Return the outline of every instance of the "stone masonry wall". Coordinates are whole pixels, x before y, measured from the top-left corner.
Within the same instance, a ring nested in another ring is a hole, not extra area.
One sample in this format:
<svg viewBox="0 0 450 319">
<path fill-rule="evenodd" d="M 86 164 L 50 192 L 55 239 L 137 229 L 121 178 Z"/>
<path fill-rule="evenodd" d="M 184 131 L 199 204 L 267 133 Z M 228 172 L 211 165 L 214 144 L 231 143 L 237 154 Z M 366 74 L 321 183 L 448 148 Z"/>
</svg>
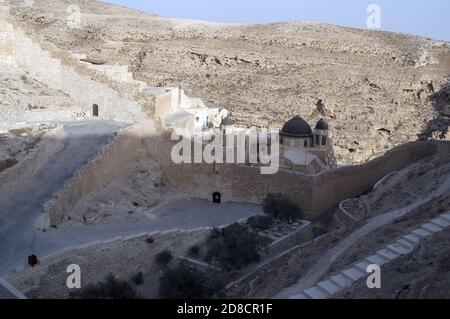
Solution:
<svg viewBox="0 0 450 319">
<path fill-rule="evenodd" d="M 150 271 L 155 272 L 159 271 L 155 265 L 155 256 L 162 251 L 168 249 L 175 255 L 184 255 L 192 245 L 198 244 L 204 241 L 212 228 L 200 228 L 188 231 L 174 230 L 164 232 L 144 233 L 127 237 L 120 237 L 109 240 L 96 242 L 76 247 L 71 247 L 40 259 L 40 263 L 33 268 L 26 266 L 19 267 L 5 277 L 10 283 L 29 298 L 67 298 L 71 290 L 66 287 L 66 280 L 69 275 L 66 271 L 69 265 L 76 264 L 81 267 L 81 281 L 82 287 L 103 281 L 109 274 L 113 274 L 116 278 L 129 281 L 131 277 L 139 272 L 146 273 Z M 151 243 L 147 242 L 148 238 L 154 239 Z"/>
<path fill-rule="evenodd" d="M 315 175 L 304 174 L 296 172 L 281 170 L 276 175 L 261 175 L 259 168 L 241 165 L 219 164 L 215 165 L 199 164 L 175 164 L 170 159 L 170 151 L 175 142 L 170 141 L 170 134 L 155 140 L 144 140 L 148 154 L 161 162 L 163 169 L 163 180 L 186 192 L 190 192 L 195 197 L 211 199 L 213 192 L 221 192 L 224 201 L 240 201 L 260 203 L 268 193 L 282 193 L 288 196 L 298 204 L 305 212 L 305 218 L 311 220 L 316 219 L 335 207 L 344 199 L 355 197 L 371 189 L 374 184 L 390 172 L 397 171 L 419 160 L 432 155 L 436 152 L 436 144 L 430 143 L 414 142 L 403 145 L 388 152 L 383 156 L 363 165 L 340 168 Z"/>
<path fill-rule="evenodd" d="M 123 130 L 104 147 L 98 151 L 96 156 L 74 174 L 73 178 L 65 183 L 63 188 L 59 193 L 55 194 L 54 198 L 44 205 L 44 213 L 49 214 L 50 225 L 57 225 L 61 223 L 79 199 L 83 198 L 107 185 L 111 182 L 118 178 L 128 176 L 133 169 L 137 161 L 144 156 L 143 139 L 144 131 L 149 132 L 153 129 L 152 122 L 148 121 L 133 126 Z"/>
<path fill-rule="evenodd" d="M 388 152 L 383 156 L 362 165 L 345 167 L 325 172 L 314 177 L 313 182 L 314 187 L 313 196 L 311 199 L 311 207 L 315 214 L 321 214 L 335 207 L 340 202 L 346 199 L 358 196 L 365 192 L 370 190 L 378 181 L 391 172 L 398 171 L 415 162 L 435 154 L 437 150 L 437 144 L 424 142 L 412 142 L 398 147 Z"/>
<path fill-rule="evenodd" d="M 139 124 L 123 132 L 99 153 L 97 157 L 75 174 L 74 178 L 65 184 L 64 189 L 51 201 L 45 206 L 45 212 L 50 215 L 51 224 L 59 224 L 78 200 L 105 186 L 117 178 L 130 173 L 138 159 L 150 159 L 158 161 L 162 168 L 162 181 L 193 197 L 211 200 L 213 192 L 221 192 L 223 201 L 259 203 L 270 193 L 282 193 L 294 200 L 304 211 L 306 220 L 315 220 L 335 207 L 343 200 L 357 196 L 371 189 L 375 183 L 390 172 L 397 171 L 416 161 L 432 155 L 436 152 L 436 144 L 416 142 L 403 145 L 364 165 L 341 168 L 316 175 L 309 175 L 296 172 L 281 170 L 276 175 L 262 175 L 259 168 L 242 165 L 224 164 L 176 164 L 171 160 L 170 153 L 175 142 L 170 140 L 170 134 L 157 134 L 150 122 Z"/>
<path fill-rule="evenodd" d="M 7 50 L 13 52 L 14 63 L 23 70 L 39 81 L 53 88 L 67 93 L 81 104 L 85 113 L 92 114 L 92 104 L 97 104 L 100 110 L 99 117 L 105 119 L 134 122 L 142 119 L 143 115 L 150 116 L 154 110 L 154 100 L 142 92 L 142 86 L 137 83 L 119 83 L 106 76 L 84 66 L 70 54 L 62 51 L 49 44 L 39 44 L 31 33 L 27 33 L 22 25 L 8 18 L 7 9 L 1 8 L 0 24 L 7 33 L 4 37 L 8 39 L 13 39 L 14 46 L 13 51 Z M 2 54 L 7 49 L 1 49 Z"/>
</svg>

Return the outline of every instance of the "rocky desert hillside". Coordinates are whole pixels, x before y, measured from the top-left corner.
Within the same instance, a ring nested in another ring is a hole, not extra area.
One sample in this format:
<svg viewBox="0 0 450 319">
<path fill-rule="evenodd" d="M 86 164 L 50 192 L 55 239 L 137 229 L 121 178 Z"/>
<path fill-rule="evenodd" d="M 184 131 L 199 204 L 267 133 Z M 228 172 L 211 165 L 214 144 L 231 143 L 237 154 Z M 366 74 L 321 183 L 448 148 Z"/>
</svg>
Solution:
<svg viewBox="0 0 450 319">
<path fill-rule="evenodd" d="M 91 0 L 35 0 L 32 7 L 24 6 L 23 1 L 12 1 L 12 14 L 45 41 L 50 42 L 61 48 L 113 63 L 129 64 L 137 79 L 145 81 L 150 86 L 180 86 L 230 110 L 241 126 L 279 127 L 293 115 L 299 114 L 313 124 L 321 117 L 325 117 L 332 127 L 337 157 L 341 164 L 354 164 L 364 162 L 381 154 L 395 146 L 419 138 L 448 138 L 449 101 L 448 76 L 450 72 L 450 43 L 401 34 L 360 30 L 321 24 L 293 22 L 264 25 L 252 25 L 220 24 L 165 18 Z M 66 18 L 73 17 L 70 5 L 77 5 L 81 12 L 80 28 L 73 28 Z"/>
</svg>

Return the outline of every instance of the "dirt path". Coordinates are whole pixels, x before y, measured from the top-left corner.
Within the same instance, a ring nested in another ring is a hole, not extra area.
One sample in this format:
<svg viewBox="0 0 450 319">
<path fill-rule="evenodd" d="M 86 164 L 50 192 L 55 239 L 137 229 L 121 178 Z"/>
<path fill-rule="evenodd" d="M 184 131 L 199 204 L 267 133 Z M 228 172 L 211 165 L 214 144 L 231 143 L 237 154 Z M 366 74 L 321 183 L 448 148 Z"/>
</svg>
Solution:
<svg viewBox="0 0 450 319">
<path fill-rule="evenodd" d="M 355 231 L 332 248 L 326 252 L 310 270 L 300 279 L 298 283 L 281 291 L 275 298 L 289 298 L 289 297 L 300 293 L 306 289 L 314 286 L 322 277 L 328 273 L 331 267 L 336 260 L 355 243 L 376 230 L 408 214 L 422 205 L 429 202 L 435 198 L 450 192 L 450 178 L 434 192 L 425 198 L 418 200 L 406 207 L 389 212 L 369 219 L 365 225 Z"/>
</svg>

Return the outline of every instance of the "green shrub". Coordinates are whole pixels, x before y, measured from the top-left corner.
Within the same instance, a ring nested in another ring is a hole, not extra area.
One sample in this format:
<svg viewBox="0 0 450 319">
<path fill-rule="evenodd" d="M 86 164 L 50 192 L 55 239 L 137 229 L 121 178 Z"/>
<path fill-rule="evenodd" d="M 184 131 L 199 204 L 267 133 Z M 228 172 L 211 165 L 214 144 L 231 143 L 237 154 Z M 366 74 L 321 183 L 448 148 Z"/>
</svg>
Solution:
<svg viewBox="0 0 450 319">
<path fill-rule="evenodd" d="M 219 280 L 220 276 L 216 276 L 197 269 L 181 261 L 175 268 L 168 268 L 164 270 L 160 280 L 160 285 L 159 290 L 160 298 L 167 299 L 207 299 L 215 297 L 222 290 L 224 286 L 223 282 Z"/>
<path fill-rule="evenodd" d="M 213 261 L 221 265 L 221 267 L 228 271 L 235 270 L 239 270 L 252 263 L 259 261 L 261 257 L 259 253 L 263 248 L 267 246 L 270 240 L 257 234 L 246 225 L 234 224 L 221 230 L 215 229 L 210 234 L 207 244 L 207 251 L 205 260 L 209 262 Z"/>
<path fill-rule="evenodd" d="M 173 259 L 173 257 L 172 253 L 168 250 L 164 250 L 156 255 L 156 257 L 155 262 L 160 265 L 166 265 L 170 263 Z"/>
<path fill-rule="evenodd" d="M 274 222 L 274 217 L 271 215 L 267 215 L 263 216 L 255 216 L 248 219 L 247 224 L 249 227 L 258 232 L 267 230 L 271 228 L 273 226 Z"/>
<path fill-rule="evenodd" d="M 105 282 L 101 282 L 95 285 L 92 284 L 87 286 L 83 289 L 75 292 L 70 293 L 70 297 L 76 299 L 137 299 L 138 297 L 137 293 L 133 289 L 130 284 L 125 281 L 118 280 L 111 274 L 107 277 Z"/>
<path fill-rule="evenodd" d="M 269 215 L 282 220 L 293 221 L 303 218 L 303 213 L 302 209 L 289 198 L 281 194 L 268 194 L 266 198 L 264 199 L 263 204 L 264 212 Z"/>
</svg>

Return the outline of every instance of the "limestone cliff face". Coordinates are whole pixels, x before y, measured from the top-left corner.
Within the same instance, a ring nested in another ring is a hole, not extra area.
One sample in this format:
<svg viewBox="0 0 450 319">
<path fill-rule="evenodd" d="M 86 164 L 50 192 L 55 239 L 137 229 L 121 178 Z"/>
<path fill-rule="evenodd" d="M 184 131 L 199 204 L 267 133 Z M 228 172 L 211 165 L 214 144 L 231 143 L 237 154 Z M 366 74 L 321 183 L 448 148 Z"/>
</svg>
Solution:
<svg viewBox="0 0 450 319">
<path fill-rule="evenodd" d="M 320 24 L 302 23 L 279 23 L 267 25 L 226 25 L 164 18 L 95 1 L 34 0 L 34 7 L 16 6 L 11 9 L 16 19 L 23 21 L 44 41 L 49 41 L 64 49 L 86 54 L 90 57 L 130 65 L 135 77 L 151 86 L 164 85 L 179 85 L 231 110 L 239 125 L 279 127 L 294 114 L 299 114 L 311 123 L 325 116 L 333 132 L 337 160 L 341 164 L 361 163 L 380 155 L 395 146 L 422 137 L 444 137 L 448 127 L 448 114 L 441 110 L 448 107 L 448 99 L 436 98 L 448 81 L 447 76 L 450 72 L 450 51 L 448 43 L 394 33 L 366 31 Z M 68 9 L 71 4 L 79 7 L 79 28 L 73 28 Z"/>
</svg>

